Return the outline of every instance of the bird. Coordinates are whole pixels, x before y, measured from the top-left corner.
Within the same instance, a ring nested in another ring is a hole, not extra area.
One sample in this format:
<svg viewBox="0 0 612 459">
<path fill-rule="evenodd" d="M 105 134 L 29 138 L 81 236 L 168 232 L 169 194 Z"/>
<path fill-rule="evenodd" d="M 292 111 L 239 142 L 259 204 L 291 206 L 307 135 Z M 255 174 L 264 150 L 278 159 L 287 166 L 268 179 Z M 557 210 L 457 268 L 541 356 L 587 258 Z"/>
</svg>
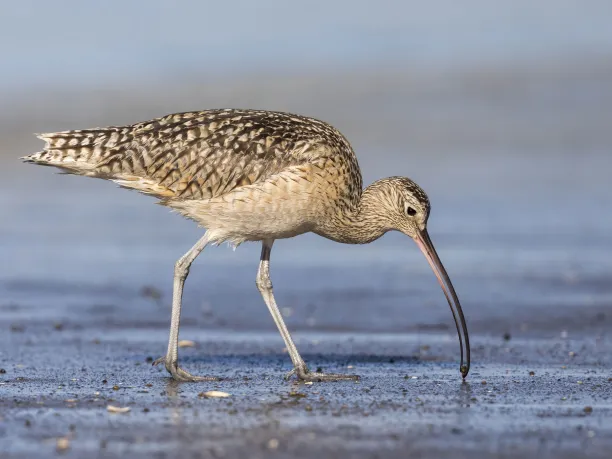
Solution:
<svg viewBox="0 0 612 459">
<path fill-rule="evenodd" d="M 249 109 L 209 109 L 200 111 L 177 113 L 130 125 L 37 134 L 46 143 L 42 151 L 20 158 L 25 162 L 56 167 L 67 173 L 109 180 L 122 187 L 157 197 L 159 203 L 194 221 L 205 230 L 203 236 L 175 263 L 169 339 L 166 354 L 152 363 L 163 365 L 176 381 L 210 381 L 219 379 L 212 376 L 195 376 L 180 366 L 178 360 L 178 343 L 183 290 L 192 263 L 207 246 L 226 242 L 236 247 L 245 242 L 261 242 L 261 252 L 256 284 L 285 343 L 294 368 L 285 376 L 304 381 L 330 381 L 359 379 L 357 375 L 329 374 L 311 370 L 299 353 L 276 303 L 270 276 L 270 258 L 274 241 L 311 232 L 336 242 L 351 244 L 368 244 L 390 231 L 399 231 L 413 239 L 421 250 L 437 278 L 452 312 L 458 336 L 461 356 L 460 373 L 465 380 L 470 368 L 470 349 L 467 325 L 457 294 L 428 234 L 427 225 L 431 206 L 427 194 L 410 178 L 395 176 L 377 180 L 365 188 L 356 155 L 347 138 L 331 125 L 318 119 L 285 112 Z"/>
</svg>

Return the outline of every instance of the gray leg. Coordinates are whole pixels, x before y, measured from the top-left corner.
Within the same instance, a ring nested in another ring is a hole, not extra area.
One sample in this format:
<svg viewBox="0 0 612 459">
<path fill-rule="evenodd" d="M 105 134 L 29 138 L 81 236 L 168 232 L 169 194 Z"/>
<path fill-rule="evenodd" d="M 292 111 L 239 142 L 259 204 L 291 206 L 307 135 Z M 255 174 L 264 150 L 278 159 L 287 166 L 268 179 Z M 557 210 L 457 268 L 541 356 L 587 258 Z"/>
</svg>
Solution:
<svg viewBox="0 0 612 459">
<path fill-rule="evenodd" d="M 164 363 L 167 370 L 176 381 L 213 381 L 219 379 L 214 377 L 201 377 L 192 375 L 178 366 L 178 342 L 182 299 L 184 284 L 189 272 L 190 267 L 193 262 L 206 246 L 210 240 L 207 232 L 190 250 L 177 261 L 175 265 L 171 322 L 168 348 L 166 356 L 160 358 L 155 361 L 153 365 Z"/>
<path fill-rule="evenodd" d="M 275 322 L 284 341 L 293 364 L 294 368 L 287 376 L 287 378 L 294 374 L 301 380 L 310 381 L 357 380 L 358 376 L 354 375 L 330 374 L 311 372 L 301 357 L 295 345 L 285 324 L 274 298 L 272 285 L 269 273 L 269 264 L 271 249 L 274 241 L 263 241 L 259 268 L 256 280 L 256 284 Z"/>
</svg>

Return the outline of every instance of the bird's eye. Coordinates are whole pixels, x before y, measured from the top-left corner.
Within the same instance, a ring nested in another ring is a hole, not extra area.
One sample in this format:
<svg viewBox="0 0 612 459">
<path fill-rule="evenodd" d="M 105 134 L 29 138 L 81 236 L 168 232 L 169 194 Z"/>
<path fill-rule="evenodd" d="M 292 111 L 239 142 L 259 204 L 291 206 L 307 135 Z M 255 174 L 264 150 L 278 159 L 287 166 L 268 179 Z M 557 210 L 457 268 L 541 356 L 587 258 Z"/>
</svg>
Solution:
<svg viewBox="0 0 612 459">
<path fill-rule="evenodd" d="M 415 216 L 417 212 L 414 208 L 410 207 L 407 207 L 406 212 L 409 216 Z"/>
</svg>

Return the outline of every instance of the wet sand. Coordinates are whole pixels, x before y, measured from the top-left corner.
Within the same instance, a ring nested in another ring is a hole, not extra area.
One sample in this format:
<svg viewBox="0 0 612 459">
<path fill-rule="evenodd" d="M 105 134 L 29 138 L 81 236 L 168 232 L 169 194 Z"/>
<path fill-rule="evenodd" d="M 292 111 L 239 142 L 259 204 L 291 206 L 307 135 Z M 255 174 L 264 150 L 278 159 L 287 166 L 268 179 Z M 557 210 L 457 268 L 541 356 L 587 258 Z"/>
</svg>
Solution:
<svg viewBox="0 0 612 459">
<path fill-rule="evenodd" d="M 300 332 L 295 336 L 309 365 L 328 371 L 361 374 L 360 382 L 315 383 L 308 385 L 282 379 L 291 364 L 275 332 L 235 332 L 185 327 L 182 337 L 196 341 L 196 348 L 181 348 L 182 365 L 195 373 L 221 376 L 223 381 L 206 383 L 175 383 L 149 362 L 165 352 L 166 327 L 91 326 L 74 322 L 67 326 L 22 321 L 1 337 L 5 373 L 0 374 L 0 448 L 3 457 L 56 457 L 59 438 L 66 457 L 338 457 L 466 457 L 540 458 L 607 457 L 612 446 L 612 373 L 609 369 L 612 352 L 609 339 L 585 335 L 544 339 L 521 333 L 517 336 L 473 335 L 474 363 L 466 382 L 461 381 L 456 362 L 457 346 L 452 335 L 444 333 L 400 334 Z M 198 394 L 214 389 L 232 394 L 229 398 L 205 398 Z M 131 408 L 126 414 L 107 413 L 107 405 Z M 11 323 L 1 322 L 2 330 L 10 329 Z"/>
</svg>

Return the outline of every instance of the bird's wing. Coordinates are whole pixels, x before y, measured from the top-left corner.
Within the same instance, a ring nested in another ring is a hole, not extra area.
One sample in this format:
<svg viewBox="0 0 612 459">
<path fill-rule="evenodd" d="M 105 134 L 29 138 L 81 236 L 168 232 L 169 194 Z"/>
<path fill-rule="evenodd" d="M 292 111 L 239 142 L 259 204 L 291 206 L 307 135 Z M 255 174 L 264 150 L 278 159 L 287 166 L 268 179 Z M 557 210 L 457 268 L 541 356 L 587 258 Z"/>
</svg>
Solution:
<svg viewBox="0 0 612 459">
<path fill-rule="evenodd" d="M 329 135 L 338 132 L 325 123 L 313 124 L 311 119 L 273 112 L 229 110 L 211 110 L 176 114 L 129 126 L 41 135 L 48 145 L 43 153 L 72 158 L 62 166 L 70 172 L 110 179 L 125 187 L 165 198 L 180 199 L 208 199 L 220 196 L 241 186 L 257 183 L 285 169 L 312 160 L 312 155 L 323 155 L 328 148 Z"/>
</svg>

